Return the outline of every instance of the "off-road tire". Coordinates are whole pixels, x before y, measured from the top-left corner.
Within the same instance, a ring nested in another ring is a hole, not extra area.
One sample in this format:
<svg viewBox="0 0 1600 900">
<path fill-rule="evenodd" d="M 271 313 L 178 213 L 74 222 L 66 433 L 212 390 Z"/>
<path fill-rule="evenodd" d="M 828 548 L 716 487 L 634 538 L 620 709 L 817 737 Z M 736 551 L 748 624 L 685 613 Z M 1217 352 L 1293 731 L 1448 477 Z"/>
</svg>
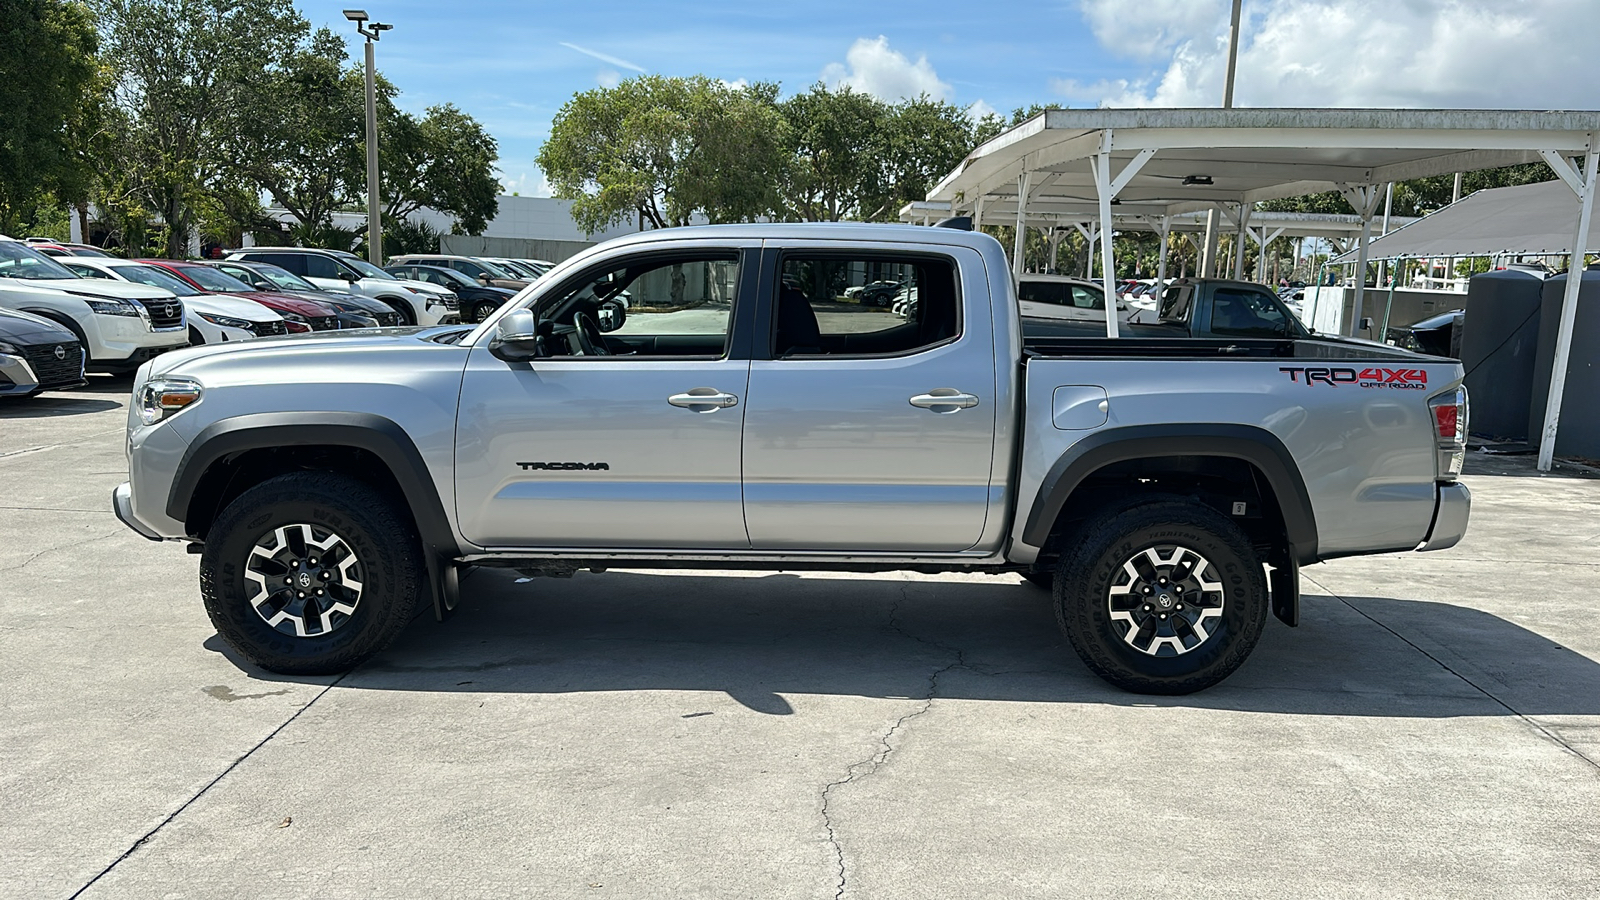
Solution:
<svg viewBox="0 0 1600 900">
<path fill-rule="evenodd" d="M 271 478 L 245 491 L 224 509 L 207 535 L 200 565 L 200 585 L 205 608 L 220 637 L 249 661 L 273 672 L 291 675 L 322 675 L 346 672 L 386 648 L 409 623 L 427 584 L 419 537 L 408 511 L 386 492 L 358 480 L 330 473 L 296 472 Z M 299 637 L 282 633 L 270 625 L 247 600 L 253 591 L 244 574 L 258 540 L 278 527 L 303 523 L 335 532 L 360 561 L 362 591 L 354 610 L 342 624 L 322 635 Z"/>
<path fill-rule="evenodd" d="M 1245 535 L 1227 517 L 1196 501 L 1172 496 L 1110 511 L 1084 525 L 1069 548 L 1064 546 L 1054 586 L 1054 600 L 1058 623 L 1086 667 L 1108 682 L 1133 693 L 1182 695 L 1208 688 L 1232 674 L 1251 653 L 1265 626 L 1268 610 L 1268 592 L 1262 566 Z M 1112 620 L 1108 597 L 1126 562 L 1148 548 L 1174 545 L 1191 548 L 1209 561 L 1222 588 L 1223 604 L 1221 618 L 1208 620 L 1209 635 L 1194 647 L 1175 656 L 1153 656 L 1133 647 L 1123 638 L 1125 630 Z"/>
</svg>

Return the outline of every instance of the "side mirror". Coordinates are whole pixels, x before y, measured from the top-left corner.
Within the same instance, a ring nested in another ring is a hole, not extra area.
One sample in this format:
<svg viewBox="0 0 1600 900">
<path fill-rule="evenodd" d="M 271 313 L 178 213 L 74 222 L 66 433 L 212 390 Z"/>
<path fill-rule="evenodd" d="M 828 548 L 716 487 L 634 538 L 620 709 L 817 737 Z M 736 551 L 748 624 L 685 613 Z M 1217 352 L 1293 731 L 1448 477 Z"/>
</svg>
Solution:
<svg viewBox="0 0 1600 900">
<path fill-rule="evenodd" d="M 490 352 L 498 358 L 508 362 L 525 362 L 538 356 L 539 344 L 534 313 L 527 309 L 517 309 L 508 313 L 499 320 L 489 346 Z"/>
<path fill-rule="evenodd" d="M 1358 330 L 1370 331 L 1374 327 L 1374 323 L 1372 317 L 1364 317 L 1359 320 L 1358 326 Z"/>
<path fill-rule="evenodd" d="M 360 280 L 361 276 L 357 273 L 341 269 L 340 276 L 345 281 L 353 283 Z"/>
<path fill-rule="evenodd" d="M 480 273 L 478 277 L 479 282 L 484 286 L 488 286 L 491 284 L 492 280 L 491 276 L 487 273 Z"/>
</svg>

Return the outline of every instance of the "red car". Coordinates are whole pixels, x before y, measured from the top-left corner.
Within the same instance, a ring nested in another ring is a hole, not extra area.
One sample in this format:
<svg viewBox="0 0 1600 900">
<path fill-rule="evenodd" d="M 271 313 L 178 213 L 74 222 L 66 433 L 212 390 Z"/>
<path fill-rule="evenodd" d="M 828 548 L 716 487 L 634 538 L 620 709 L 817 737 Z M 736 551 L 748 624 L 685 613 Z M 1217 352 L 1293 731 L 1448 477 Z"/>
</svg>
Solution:
<svg viewBox="0 0 1600 900">
<path fill-rule="evenodd" d="M 201 291 L 209 293 L 229 294 L 260 303 L 283 317 L 291 333 L 339 329 L 340 325 L 337 311 L 323 304 L 279 293 L 259 291 L 239 280 L 204 263 L 156 259 L 142 259 L 138 261 L 166 269 Z"/>
</svg>

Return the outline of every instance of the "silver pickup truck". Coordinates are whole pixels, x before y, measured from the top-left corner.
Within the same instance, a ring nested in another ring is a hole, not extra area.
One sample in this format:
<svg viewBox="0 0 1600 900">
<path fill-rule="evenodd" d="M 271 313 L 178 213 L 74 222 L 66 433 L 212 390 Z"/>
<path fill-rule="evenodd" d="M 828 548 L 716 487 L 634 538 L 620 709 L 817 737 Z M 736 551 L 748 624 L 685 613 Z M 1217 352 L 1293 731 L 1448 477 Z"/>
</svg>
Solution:
<svg viewBox="0 0 1600 900">
<path fill-rule="evenodd" d="M 454 608 L 463 567 L 497 566 L 548 575 L 621 567 L 1014 573 L 1052 592 L 1059 624 L 1088 668 L 1118 686 L 1143 693 L 1189 693 L 1225 679 L 1253 650 L 1269 613 L 1296 625 L 1299 566 L 1342 556 L 1453 546 L 1465 532 L 1471 498 L 1459 482 L 1468 416 L 1460 364 L 1363 342 L 1305 336 L 1273 339 L 1022 337 L 1015 289 L 1001 245 L 987 235 L 943 228 L 836 224 L 725 226 L 651 231 L 607 243 L 563 263 L 481 325 L 330 333 L 170 352 L 142 367 L 134 384 L 127 438 L 130 479 L 113 493 L 116 515 L 146 538 L 191 542 L 206 608 L 221 636 L 252 662 L 279 673 L 342 672 L 382 650 L 427 602 L 442 619 Z M 846 293 L 849 287 L 884 280 L 907 284 L 914 299 L 899 314 Z M 630 313 L 617 331 L 601 331 L 593 311 L 627 290 Z"/>
</svg>

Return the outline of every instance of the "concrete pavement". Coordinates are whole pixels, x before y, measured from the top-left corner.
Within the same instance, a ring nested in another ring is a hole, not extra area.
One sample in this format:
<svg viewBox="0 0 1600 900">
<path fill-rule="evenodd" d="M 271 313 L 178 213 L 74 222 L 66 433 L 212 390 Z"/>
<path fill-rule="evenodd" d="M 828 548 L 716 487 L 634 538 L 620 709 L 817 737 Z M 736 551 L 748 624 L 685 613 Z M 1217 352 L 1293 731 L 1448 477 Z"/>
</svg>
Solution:
<svg viewBox="0 0 1600 900">
<path fill-rule="evenodd" d="M 126 531 L 106 509 L 111 488 L 124 478 L 125 380 L 0 408 L 0 797 L 0 896 L 637 897 L 1580 897 L 1600 892 L 1600 629 L 1587 580 L 1600 574 L 1600 480 L 1535 474 L 1528 460 L 1473 457 L 1474 520 L 1466 542 L 1452 551 L 1343 560 L 1306 569 L 1304 625 L 1271 624 L 1252 660 L 1225 684 L 1190 698 L 1144 698 L 1117 692 L 1085 672 L 1056 630 L 1043 593 L 1013 578 L 630 572 L 520 582 L 515 572 L 471 572 L 457 617 L 442 625 L 421 619 L 382 657 L 343 678 L 286 679 L 232 660 L 210 628 L 197 597 L 194 556 Z"/>
</svg>

